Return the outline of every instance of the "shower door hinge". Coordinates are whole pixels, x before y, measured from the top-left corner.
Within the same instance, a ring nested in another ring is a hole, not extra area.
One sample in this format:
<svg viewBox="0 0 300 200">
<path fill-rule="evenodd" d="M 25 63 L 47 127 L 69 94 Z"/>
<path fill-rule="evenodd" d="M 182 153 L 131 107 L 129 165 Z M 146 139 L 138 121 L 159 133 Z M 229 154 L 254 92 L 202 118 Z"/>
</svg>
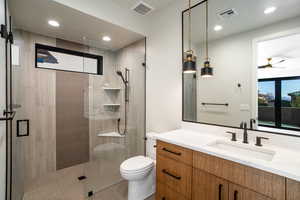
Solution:
<svg viewBox="0 0 300 200">
<path fill-rule="evenodd" d="M 0 29 L 1 36 L 2 38 L 7 39 L 9 34 L 8 35 L 7 26 L 3 24 L 1 24 L 1 31 Z"/>
<path fill-rule="evenodd" d="M 7 26 L 3 24 L 1 24 L 1 29 L 0 31 L 1 37 L 5 39 L 7 43 L 8 42 L 10 42 L 12 45 L 14 40 L 13 33 L 11 31 L 9 32 L 8 33 Z"/>
</svg>

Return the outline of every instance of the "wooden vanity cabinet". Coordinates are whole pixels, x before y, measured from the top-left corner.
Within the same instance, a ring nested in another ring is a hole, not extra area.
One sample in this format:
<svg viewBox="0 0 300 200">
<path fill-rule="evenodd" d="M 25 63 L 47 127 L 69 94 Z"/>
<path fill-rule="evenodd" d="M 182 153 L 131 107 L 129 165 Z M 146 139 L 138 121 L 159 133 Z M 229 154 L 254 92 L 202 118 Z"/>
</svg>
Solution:
<svg viewBox="0 0 300 200">
<path fill-rule="evenodd" d="M 167 143 L 159 141 L 157 143 L 157 187 L 156 200 L 300 200 L 300 183 L 278 175 L 220 158 Z"/>
</svg>

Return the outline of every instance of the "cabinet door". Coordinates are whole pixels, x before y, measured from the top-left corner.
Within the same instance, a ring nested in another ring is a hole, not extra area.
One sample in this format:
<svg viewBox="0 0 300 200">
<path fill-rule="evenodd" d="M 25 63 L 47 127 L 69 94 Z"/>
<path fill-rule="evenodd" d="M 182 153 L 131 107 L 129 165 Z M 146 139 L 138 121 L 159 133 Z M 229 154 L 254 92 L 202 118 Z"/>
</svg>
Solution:
<svg viewBox="0 0 300 200">
<path fill-rule="evenodd" d="M 240 186 L 235 185 L 230 183 L 229 186 L 229 200 L 272 200 L 272 199 L 268 197 L 250 190 L 247 189 Z"/>
<path fill-rule="evenodd" d="M 300 182 L 294 181 L 290 179 L 287 179 L 286 183 L 287 187 L 287 196 L 286 200 L 299 200 L 300 198 Z"/>
<path fill-rule="evenodd" d="M 216 177 L 206 172 L 197 169 L 193 169 L 193 174 L 192 199 L 195 200 L 228 200 L 228 189 L 229 183 L 226 181 L 222 179 Z"/>
</svg>

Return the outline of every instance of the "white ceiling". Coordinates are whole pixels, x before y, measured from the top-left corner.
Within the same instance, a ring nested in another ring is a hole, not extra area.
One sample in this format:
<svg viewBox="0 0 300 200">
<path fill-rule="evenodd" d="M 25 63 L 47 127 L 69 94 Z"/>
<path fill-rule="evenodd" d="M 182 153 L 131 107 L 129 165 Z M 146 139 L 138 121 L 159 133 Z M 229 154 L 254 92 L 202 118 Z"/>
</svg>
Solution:
<svg viewBox="0 0 300 200">
<path fill-rule="evenodd" d="M 209 0 L 209 36 L 210 40 L 218 39 L 232 34 L 243 32 L 255 29 L 271 24 L 290 18 L 295 17 L 300 15 L 300 0 Z M 200 5 L 192 9 L 192 33 L 193 43 L 198 43 L 204 41 L 205 21 L 205 4 Z M 218 12 L 231 8 L 236 10 L 238 14 L 237 16 L 227 19 L 221 19 L 217 14 Z M 264 9 L 271 6 L 277 6 L 277 11 L 269 15 L 264 15 Z M 213 29 L 216 24 L 223 26 L 223 30 L 216 33 Z M 185 36 L 187 36 L 187 22 L 188 22 L 187 12 L 184 21 L 185 32 Z"/>
<path fill-rule="evenodd" d="M 144 36 L 107 22 L 83 13 L 50 0 L 10 0 L 9 3 L 10 11 L 13 18 L 13 23 L 16 28 L 48 36 L 67 40 L 107 50 L 115 50 L 123 47 L 135 41 L 142 39 Z M 61 26 L 58 28 L 50 27 L 47 23 L 49 19 L 54 19 L 60 22 Z M 102 36 L 109 35 L 112 39 L 111 43 L 102 41 Z M 85 36 L 86 40 L 83 39 Z"/>
<path fill-rule="evenodd" d="M 131 9 L 138 3 L 142 1 L 144 2 L 153 8 L 154 8 L 153 12 L 154 11 L 161 9 L 165 7 L 174 0 L 112 0 L 112 1 L 121 6 L 127 9 Z"/>
<path fill-rule="evenodd" d="M 267 64 L 267 58 L 274 58 L 274 63 L 275 63 L 283 59 L 286 61 L 274 65 L 274 68 L 266 68 L 258 70 L 258 78 L 280 77 L 299 76 L 300 74 L 300 34 L 296 34 L 292 35 L 275 39 L 259 42 L 257 46 L 258 51 L 258 65 L 263 65 Z"/>
</svg>

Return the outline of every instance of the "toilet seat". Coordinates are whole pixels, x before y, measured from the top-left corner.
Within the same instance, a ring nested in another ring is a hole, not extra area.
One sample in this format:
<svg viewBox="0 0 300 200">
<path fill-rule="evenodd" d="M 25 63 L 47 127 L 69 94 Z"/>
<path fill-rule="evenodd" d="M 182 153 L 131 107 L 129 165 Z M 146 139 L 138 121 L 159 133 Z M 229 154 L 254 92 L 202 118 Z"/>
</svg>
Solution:
<svg viewBox="0 0 300 200">
<path fill-rule="evenodd" d="M 120 169 L 123 172 L 121 173 L 130 174 L 137 174 L 146 172 L 152 169 L 154 165 L 154 163 L 152 159 L 144 156 L 136 156 L 126 160 L 121 164 Z"/>
</svg>

